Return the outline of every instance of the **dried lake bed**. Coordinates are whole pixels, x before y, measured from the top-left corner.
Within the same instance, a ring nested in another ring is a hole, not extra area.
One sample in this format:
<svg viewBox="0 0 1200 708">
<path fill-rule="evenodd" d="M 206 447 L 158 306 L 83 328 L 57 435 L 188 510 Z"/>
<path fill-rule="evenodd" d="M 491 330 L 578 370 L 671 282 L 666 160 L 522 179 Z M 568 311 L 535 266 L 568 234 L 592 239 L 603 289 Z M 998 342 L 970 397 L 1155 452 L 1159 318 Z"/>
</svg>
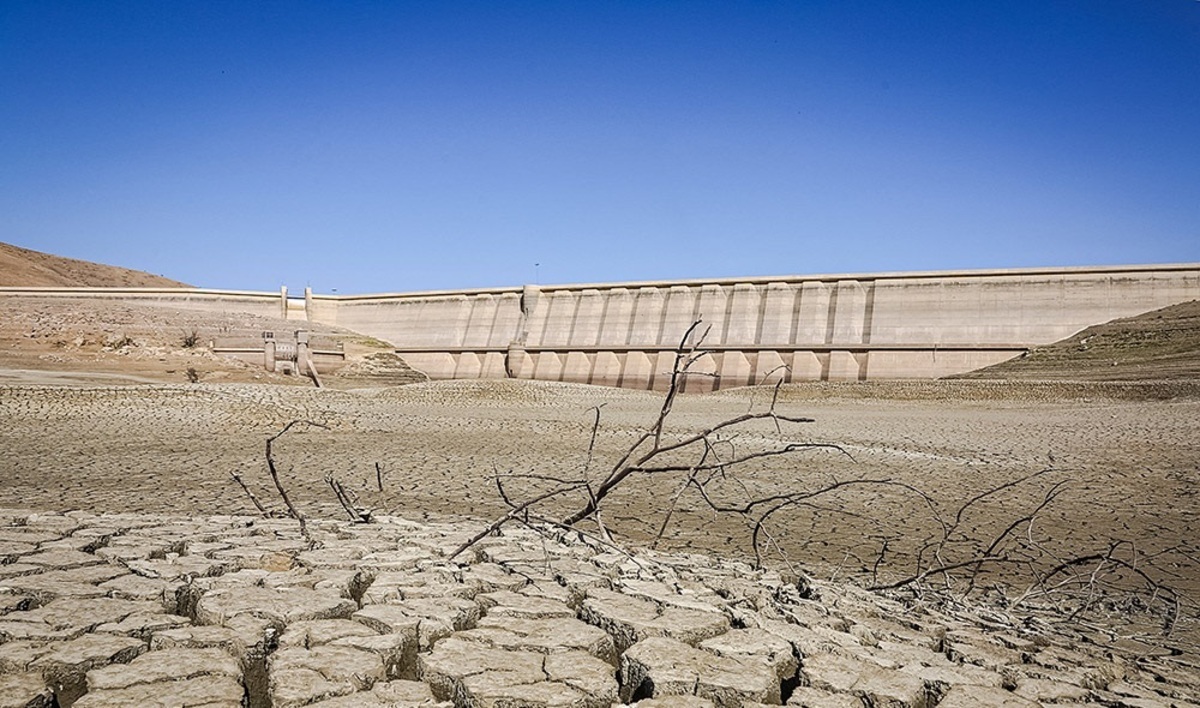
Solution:
<svg viewBox="0 0 1200 708">
<path fill-rule="evenodd" d="M 266 473 L 264 441 L 292 420 L 312 420 L 329 429 L 299 427 L 275 443 L 282 481 L 303 514 L 333 519 L 343 515 L 324 479 L 332 473 L 375 511 L 419 518 L 459 517 L 490 518 L 507 511 L 494 485 L 496 474 L 577 477 L 584 471 L 596 406 L 602 414 L 588 474 L 598 477 L 655 417 L 663 399 L 656 393 L 539 382 L 461 381 L 350 391 L 243 384 L 85 386 L 24 384 L 0 387 L 0 506 L 102 513 L 255 514 L 250 498 L 230 477 L 236 471 L 264 503 L 283 509 Z M 1173 547 L 1172 583 L 1188 590 L 1200 587 L 1195 549 L 1200 533 L 1200 399 L 1185 385 L 1182 392 L 1150 386 L 973 382 L 790 386 L 779 392 L 778 413 L 813 418 L 813 422 L 779 428 L 763 422 L 730 439 L 722 454 L 731 455 L 788 442 L 838 445 L 840 450 L 811 449 L 740 468 L 711 488 L 731 501 L 805 490 L 853 479 L 888 480 L 919 488 L 945 516 L 977 493 L 1041 471 L 1041 475 L 971 507 L 962 529 L 980 538 L 1034 508 L 1051 486 L 1062 484 L 1062 495 L 1038 515 L 1032 532 L 1058 553 L 1088 553 L 1116 540 L 1130 541 L 1145 555 Z M 768 559 L 788 560 L 829 575 L 871 572 L 893 578 L 908 573 L 911 547 L 934 532 L 930 501 L 892 486 L 850 486 L 777 514 Z M 660 531 L 667 508 L 674 509 L 658 547 L 746 558 L 751 543 L 745 518 L 714 513 L 694 488 L 677 495 L 685 473 L 633 476 L 605 510 L 612 530 L 630 543 L 650 542 Z M 770 404 L 770 388 L 682 396 L 677 402 L 665 431 L 678 436 Z M 516 478 L 506 486 L 518 497 L 530 485 Z M 572 497 L 555 510 L 565 512 L 580 502 Z M 885 540 L 890 547 L 879 564 L 878 549 Z M 383 492 L 379 492 L 376 463 L 382 468 Z"/>
</svg>

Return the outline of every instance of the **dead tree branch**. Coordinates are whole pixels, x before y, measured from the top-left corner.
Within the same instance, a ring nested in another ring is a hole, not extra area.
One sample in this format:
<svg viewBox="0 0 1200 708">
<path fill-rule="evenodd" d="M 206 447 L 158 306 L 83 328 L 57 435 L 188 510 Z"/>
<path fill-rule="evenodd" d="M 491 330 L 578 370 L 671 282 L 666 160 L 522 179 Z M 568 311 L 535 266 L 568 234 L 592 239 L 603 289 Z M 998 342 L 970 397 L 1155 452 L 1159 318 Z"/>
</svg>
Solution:
<svg viewBox="0 0 1200 708">
<path fill-rule="evenodd" d="M 353 523 L 369 523 L 373 521 L 372 512 L 359 504 L 358 497 L 353 491 L 348 489 L 331 474 L 327 474 L 325 480 L 332 490 L 339 503 L 346 512 Z"/>
<path fill-rule="evenodd" d="M 267 438 L 265 446 L 266 457 L 269 473 L 280 496 L 288 510 L 290 516 L 298 521 L 302 535 L 308 537 L 306 521 L 292 502 L 280 479 L 273 453 L 273 443 L 297 425 L 304 425 L 328 430 L 328 426 L 320 423 L 308 420 L 295 419 L 287 423 L 281 431 Z"/>
<path fill-rule="evenodd" d="M 780 435 L 784 425 L 814 422 L 811 418 L 784 414 L 778 411 L 779 385 L 774 386 L 768 409 L 761 411 L 750 410 L 697 432 L 670 435 L 668 424 L 678 396 L 683 390 L 692 368 L 707 352 L 701 348 L 708 330 L 700 331 L 701 321 L 697 320 L 688 327 L 675 351 L 674 363 L 662 403 L 652 423 L 639 433 L 597 481 L 591 475 L 601 420 L 602 406 L 594 407 L 589 441 L 581 476 L 576 478 L 536 474 L 509 474 L 504 479 L 553 484 L 552 488 L 523 503 L 514 502 L 500 477 L 496 478 L 497 490 L 510 511 L 476 538 L 455 551 L 454 555 L 516 517 L 547 516 L 542 512 L 531 514 L 531 507 L 582 493 L 578 508 L 560 518 L 554 525 L 573 528 L 585 520 L 595 523 L 600 537 L 611 544 L 612 537 L 602 518 L 602 510 L 608 497 L 635 475 L 666 475 L 683 472 L 688 477 L 677 491 L 668 510 L 658 527 L 656 542 L 665 534 L 681 496 L 691 487 L 698 487 L 700 476 L 726 473 L 738 467 L 804 451 L 824 449 L 841 450 L 837 445 L 801 442 L 767 443 L 770 447 L 742 452 L 733 450 L 730 438 L 760 422 L 769 422 Z M 717 445 L 729 445 L 729 454 L 717 454 Z M 686 461 L 687 456 L 696 456 L 696 461 Z"/>
<path fill-rule="evenodd" d="M 239 473 L 232 471 L 230 473 L 231 478 L 239 485 L 250 500 L 263 517 L 268 517 L 271 515 L 253 492 L 248 487 Z"/>
<path fill-rule="evenodd" d="M 855 460 L 841 445 L 790 438 L 790 432 L 814 419 L 781 411 L 782 379 L 772 386 L 769 402 L 752 393 L 747 411 L 698 430 L 672 428 L 674 410 L 690 376 L 704 374 L 691 369 L 704 357 L 702 323 L 696 320 L 680 339 L 666 391 L 654 417 L 605 465 L 599 447 L 602 406 L 591 407 L 590 433 L 581 472 L 561 474 L 530 472 L 495 474 L 494 483 L 507 512 L 448 554 L 452 559 L 512 521 L 539 529 L 549 539 L 562 532 L 585 533 L 581 526 L 593 524 L 598 542 L 615 547 L 611 525 L 648 537 L 652 549 L 668 538 L 672 524 L 686 523 L 694 507 L 741 522 L 758 566 L 779 561 L 800 577 L 787 552 L 815 541 L 796 534 L 794 524 L 806 517 L 815 530 L 818 519 L 832 516 L 852 521 L 866 543 L 846 549 L 845 560 L 858 562 L 871 590 L 903 594 L 954 609 L 973 603 L 974 612 L 997 623 L 1012 622 L 1009 611 L 1035 612 L 1045 604 L 1063 621 L 1085 622 L 1097 611 L 1132 614 L 1152 607 L 1161 614 L 1164 632 L 1173 629 L 1181 613 L 1179 594 L 1162 582 L 1163 572 L 1131 542 L 1119 541 L 1095 552 L 1054 554 L 1034 533 L 1038 522 L 1068 489 L 1069 480 L 1051 477 L 1063 471 L 1050 467 L 977 491 L 952 505 L 940 501 L 916 486 L 897 479 L 792 468 L 789 462 L 806 453 L 831 452 Z M 673 485 L 650 516 L 641 509 L 621 510 L 616 502 L 651 477 Z M 1020 576 L 1024 592 L 999 604 L 979 604 L 1005 593 L 1011 578 Z M 869 502 L 861 508 L 845 503 L 851 490 Z M 901 518 L 886 516 L 892 503 L 901 504 Z M 747 470 L 770 473 L 750 477 Z"/>
<path fill-rule="evenodd" d="M 578 484 L 571 487 L 555 489 L 537 496 L 512 507 L 509 512 L 463 543 L 447 556 L 447 560 L 451 560 L 483 539 L 499 530 L 506 523 L 517 518 L 528 509 L 551 498 L 579 489 L 582 485 Z"/>
</svg>

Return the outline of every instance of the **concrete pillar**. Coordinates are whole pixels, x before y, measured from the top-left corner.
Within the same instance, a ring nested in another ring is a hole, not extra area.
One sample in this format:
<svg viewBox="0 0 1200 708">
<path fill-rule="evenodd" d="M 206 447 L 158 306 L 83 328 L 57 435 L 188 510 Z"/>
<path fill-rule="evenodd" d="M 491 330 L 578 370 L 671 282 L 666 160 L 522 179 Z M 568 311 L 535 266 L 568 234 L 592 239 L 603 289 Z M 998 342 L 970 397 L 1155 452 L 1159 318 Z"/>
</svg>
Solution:
<svg viewBox="0 0 1200 708">
<path fill-rule="evenodd" d="M 469 352 L 458 353 L 454 374 L 454 379 L 478 379 L 482 370 L 482 366 L 479 358 L 475 353 Z"/>
<path fill-rule="evenodd" d="M 280 287 L 280 318 L 286 320 L 288 316 L 288 291 L 286 285 Z"/>
<path fill-rule="evenodd" d="M 725 288 L 717 285 L 706 284 L 701 286 L 699 297 L 699 314 L 704 323 L 698 328 L 697 336 L 702 335 L 707 330 L 708 334 L 704 341 L 708 346 L 725 344 L 724 338 L 725 326 L 727 321 L 726 312 L 728 295 Z"/>
<path fill-rule="evenodd" d="M 466 338 L 472 308 L 470 299 L 464 295 L 457 295 L 447 299 L 444 305 L 446 312 L 442 325 L 445 329 L 445 335 L 439 340 L 446 345 L 457 347 L 463 346 Z"/>
<path fill-rule="evenodd" d="M 751 284 L 735 284 L 730 291 L 729 315 L 724 334 L 723 343 L 727 345 L 738 346 L 752 345 L 756 343 L 760 326 L 761 304 L 759 289 Z"/>
<path fill-rule="evenodd" d="M 650 386 L 653 390 L 660 391 L 665 391 L 669 387 L 675 360 L 675 352 L 671 351 L 662 351 L 653 357 L 653 371 Z"/>
<path fill-rule="evenodd" d="M 556 381 L 560 380 L 563 367 L 560 358 L 556 353 L 547 351 L 536 354 L 536 362 L 534 368 L 533 378 L 538 380 L 549 381 Z"/>
<path fill-rule="evenodd" d="M 751 381 L 752 367 L 746 355 L 739 351 L 725 351 L 720 356 L 719 378 L 716 383 L 715 388 L 730 388 L 748 385 Z"/>
<path fill-rule="evenodd" d="M 631 351 L 626 354 L 620 385 L 623 388 L 645 390 L 650 388 L 654 372 L 654 368 L 650 358 L 646 353 Z"/>
<path fill-rule="evenodd" d="M 569 343 L 578 298 L 575 292 L 568 290 L 551 291 L 544 297 L 546 314 L 542 321 L 540 331 L 535 326 L 530 329 L 530 344 L 535 342 L 543 346 L 563 346 Z M 535 333 L 539 335 L 535 339 Z"/>
<path fill-rule="evenodd" d="M 522 332 L 523 318 L 520 308 L 521 295 L 511 292 L 499 295 L 496 299 L 496 312 L 494 316 L 489 339 L 486 343 L 488 347 L 506 348 L 510 342 L 517 341 Z"/>
<path fill-rule="evenodd" d="M 505 366 L 505 354 L 498 352 L 488 352 L 483 355 L 481 370 L 479 376 L 484 379 L 502 379 L 506 377 Z"/>
<path fill-rule="evenodd" d="M 798 289 L 786 283 L 774 282 L 767 285 L 763 294 L 764 301 L 762 323 L 756 344 L 770 346 L 785 345 L 792 343 L 792 330 L 795 318 L 794 306 Z"/>
<path fill-rule="evenodd" d="M 444 352 L 432 353 L 414 353 L 403 354 L 405 361 L 413 368 L 427 375 L 430 379 L 441 380 L 454 378 L 456 363 L 453 356 L 449 353 Z"/>
<path fill-rule="evenodd" d="M 708 392 L 713 391 L 716 383 L 717 362 L 712 354 L 704 354 L 691 367 L 684 383 L 683 391 L 688 393 L 699 392 Z"/>
<path fill-rule="evenodd" d="M 828 381 L 859 381 L 860 363 L 852 352 L 841 350 L 830 351 Z"/>
<path fill-rule="evenodd" d="M 632 323 L 633 301 L 631 293 L 625 288 L 614 288 L 606 292 L 606 307 L 598 343 L 602 346 L 622 346 L 626 344 Z"/>
<path fill-rule="evenodd" d="M 787 382 L 789 371 L 785 368 L 783 359 L 777 351 L 760 351 L 757 356 L 754 367 L 753 382 L 757 384 L 772 385 L 781 381 Z"/>
<path fill-rule="evenodd" d="M 831 343 L 861 344 L 864 340 L 865 315 L 867 299 L 867 289 L 858 280 L 841 280 L 836 284 L 836 303 L 833 322 Z"/>
<path fill-rule="evenodd" d="M 304 291 L 305 313 L 305 319 L 310 322 L 313 320 L 313 296 L 311 287 L 306 286 Z"/>
<path fill-rule="evenodd" d="M 508 378 L 532 378 L 533 372 L 533 363 L 531 358 L 526 352 L 524 346 L 514 342 L 508 347 L 505 367 Z"/>
<path fill-rule="evenodd" d="M 826 364 L 812 351 L 797 351 L 792 354 L 791 370 L 791 381 L 818 381 L 824 378 Z"/>
<path fill-rule="evenodd" d="M 695 320 L 697 316 L 697 298 L 700 291 L 696 288 L 685 286 L 671 286 L 666 293 L 665 312 L 657 344 L 674 348 L 678 346 L 683 335 Z"/>
<path fill-rule="evenodd" d="M 832 333 L 829 328 L 830 316 L 830 289 L 826 284 L 818 281 L 806 281 L 801 286 L 800 300 L 796 309 L 796 321 L 793 344 L 820 344 L 827 343 Z"/>
<path fill-rule="evenodd" d="M 469 311 L 462 341 L 463 346 L 478 347 L 486 347 L 490 342 L 497 314 L 497 304 L 495 296 L 489 293 L 483 293 L 470 298 L 466 306 Z M 506 335 L 506 341 L 512 338 Z"/>
<path fill-rule="evenodd" d="M 584 347 L 593 346 L 598 343 L 605 310 L 605 297 L 599 290 L 590 288 L 579 291 L 569 341 L 570 346 L 579 346 Z"/>
<path fill-rule="evenodd" d="M 546 314 L 546 297 L 543 297 L 541 289 L 534 285 L 527 285 L 523 287 L 521 298 L 522 331 L 518 336 L 518 340 L 531 345 L 541 341 L 545 324 Z"/>
<path fill-rule="evenodd" d="M 275 372 L 276 343 L 274 337 L 274 332 L 263 332 L 264 346 L 264 368 L 269 372 Z"/>
<path fill-rule="evenodd" d="M 561 380 L 565 382 L 582 383 L 586 384 L 590 382 L 593 363 L 587 355 L 581 352 L 573 351 L 567 353 L 561 376 Z"/>
<path fill-rule="evenodd" d="M 295 332 L 296 350 L 296 363 L 297 369 L 302 375 L 306 375 L 309 370 L 310 353 L 309 352 L 309 332 L 301 330 Z"/>
<path fill-rule="evenodd" d="M 521 310 L 528 315 L 534 312 L 538 307 L 541 292 L 541 288 L 536 285 L 524 285 L 522 289 L 521 302 Z"/>
<path fill-rule="evenodd" d="M 622 364 L 615 352 L 600 352 L 596 354 L 590 383 L 597 385 L 617 386 L 621 377 Z"/>
<path fill-rule="evenodd" d="M 657 344 L 661 335 L 662 316 L 665 304 L 664 290 L 660 288 L 646 287 L 636 291 L 635 302 L 632 325 L 627 342 L 631 345 L 650 345 Z"/>
</svg>

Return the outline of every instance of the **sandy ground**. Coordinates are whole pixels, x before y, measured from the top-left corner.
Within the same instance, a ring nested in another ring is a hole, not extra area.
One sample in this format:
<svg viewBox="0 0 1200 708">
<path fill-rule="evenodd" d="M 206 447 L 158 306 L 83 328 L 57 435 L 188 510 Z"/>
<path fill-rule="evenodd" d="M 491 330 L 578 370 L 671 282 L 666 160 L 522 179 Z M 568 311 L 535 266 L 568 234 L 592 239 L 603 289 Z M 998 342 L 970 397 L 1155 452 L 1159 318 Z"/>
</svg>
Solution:
<svg viewBox="0 0 1200 708">
<path fill-rule="evenodd" d="M 594 405 L 603 412 L 592 467 L 593 478 L 612 463 L 656 412 L 661 398 L 651 393 L 538 382 L 440 382 L 392 388 L 340 391 L 244 384 L 102 386 L 46 381 L 0 385 L 0 506 L 56 510 L 206 514 L 255 512 L 248 497 L 229 477 L 236 470 L 267 505 L 282 508 L 266 474 L 263 441 L 293 419 L 309 419 L 330 427 L 292 431 L 276 444 L 283 482 L 304 514 L 340 516 L 324 477 L 333 473 L 373 508 L 414 518 L 456 516 L 488 519 L 505 511 L 494 484 L 495 474 L 534 474 L 576 478 L 583 473 Z M 1045 469 L 1046 474 L 972 507 L 960 528 L 964 536 L 983 540 L 1030 510 L 1056 482 L 1066 484 L 1063 495 L 1036 519 L 1031 533 L 1054 555 L 1102 551 L 1114 538 L 1132 542 L 1143 556 L 1173 549 L 1153 561 L 1161 577 L 1194 598 L 1200 597 L 1200 506 L 1200 395 L 1143 401 L 1130 389 L 1090 385 L 1050 387 L 961 382 L 900 385 L 796 387 L 782 394 L 779 412 L 816 419 L 778 432 L 762 423 L 719 447 L 727 456 L 784 441 L 837 444 L 843 451 L 810 449 L 711 481 L 713 494 L 732 502 L 855 479 L 899 481 L 924 490 L 945 519 L 978 492 Z M 777 513 L 768 527 L 786 557 L 827 577 L 896 578 L 912 570 L 916 548 L 939 529 L 927 501 L 898 487 L 874 484 L 847 487 Z M 621 539 L 643 543 L 653 539 L 672 503 L 676 507 L 660 547 L 747 557 L 751 536 L 742 518 L 712 513 L 693 489 L 676 496 L 683 473 L 634 477 L 607 505 L 607 521 Z M 680 434 L 765 404 L 764 390 L 737 390 L 679 399 L 667 434 Z M 513 479 L 507 488 L 518 499 L 541 483 Z M 382 464 L 384 492 L 377 491 L 376 462 Z M 885 541 L 889 547 L 881 564 L 875 562 Z"/>
</svg>

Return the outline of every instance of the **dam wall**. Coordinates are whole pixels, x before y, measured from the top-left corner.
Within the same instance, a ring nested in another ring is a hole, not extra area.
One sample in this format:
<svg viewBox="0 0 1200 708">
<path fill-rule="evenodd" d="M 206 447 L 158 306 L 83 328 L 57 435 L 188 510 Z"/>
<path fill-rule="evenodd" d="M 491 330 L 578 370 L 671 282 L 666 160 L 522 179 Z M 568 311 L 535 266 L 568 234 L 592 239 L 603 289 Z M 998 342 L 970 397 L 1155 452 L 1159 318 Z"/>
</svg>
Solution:
<svg viewBox="0 0 1200 708">
<path fill-rule="evenodd" d="M 678 344 L 693 322 L 702 321 L 704 355 L 693 369 L 706 375 L 689 378 L 689 391 L 779 381 L 933 378 L 960 373 L 1003 361 L 1034 347 L 1066 338 L 1085 327 L 1200 297 L 1200 264 L 879 274 L 554 286 L 363 296 L 312 296 L 315 312 L 335 314 L 332 323 L 391 342 L 412 366 L 435 378 L 528 378 L 654 389 L 666 387 Z"/>
<path fill-rule="evenodd" d="M 522 378 L 652 389 L 665 389 L 682 336 L 699 320 L 691 342 L 703 349 L 685 389 L 699 391 L 775 381 L 921 379 L 962 373 L 1012 358 L 1032 348 L 1062 339 L 1088 326 L 1200 298 L 1200 264 L 1165 265 L 838 275 L 523 287 L 369 295 L 318 295 L 306 290 L 303 298 L 289 297 L 286 288 L 277 293 L 183 289 L 0 288 L 0 297 L 25 295 L 117 298 L 198 310 L 238 311 L 339 326 L 391 343 L 410 365 L 435 379 Z"/>
</svg>

